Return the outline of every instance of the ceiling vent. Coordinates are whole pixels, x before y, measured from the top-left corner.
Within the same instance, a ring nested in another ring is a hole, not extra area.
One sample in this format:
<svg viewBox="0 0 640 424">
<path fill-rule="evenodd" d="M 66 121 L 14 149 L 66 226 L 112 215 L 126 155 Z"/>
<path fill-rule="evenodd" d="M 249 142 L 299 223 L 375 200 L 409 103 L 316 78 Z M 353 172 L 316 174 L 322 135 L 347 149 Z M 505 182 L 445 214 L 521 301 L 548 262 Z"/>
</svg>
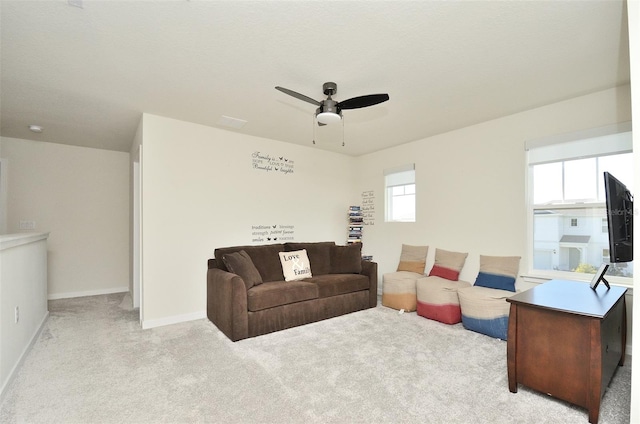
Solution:
<svg viewBox="0 0 640 424">
<path fill-rule="evenodd" d="M 230 128 L 239 129 L 243 128 L 247 121 L 245 120 L 240 119 L 226 116 L 222 115 L 218 121 L 217 124 L 221 126 L 230 127 Z"/>
</svg>

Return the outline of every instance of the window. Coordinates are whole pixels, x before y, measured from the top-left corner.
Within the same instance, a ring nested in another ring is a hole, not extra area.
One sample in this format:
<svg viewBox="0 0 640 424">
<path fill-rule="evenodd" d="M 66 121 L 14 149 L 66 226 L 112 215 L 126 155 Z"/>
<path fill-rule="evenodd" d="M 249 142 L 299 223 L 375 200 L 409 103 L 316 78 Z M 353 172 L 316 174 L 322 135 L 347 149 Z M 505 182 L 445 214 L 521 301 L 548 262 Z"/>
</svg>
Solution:
<svg viewBox="0 0 640 424">
<path fill-rule="evenodd" d="M 385 170 L 385 222 L 415 222 L 416 200 L 415 171 L 414 164 L 404 166 L 395 168 L 389 170 Z"/>
<path fill-rule="evenodd" d="M 527 143 L 528 156 L 529 218 L 529 261 L 531 274 L 553 278 L 569 278 L 587 280 L 592 276 L 579 277 L 581 273 L 594 274 L 602 263 L 610 261 L 609 252 L 603 172 L 610 172 L 625 184 L 633 192 L 633 169 L 630 126 L 596 130 L 606 134 L 586 134 L 570 140 L 541 140 Z M 612 264 L 608 276 L 633 277 L 633 264 Z"/>
</svg>

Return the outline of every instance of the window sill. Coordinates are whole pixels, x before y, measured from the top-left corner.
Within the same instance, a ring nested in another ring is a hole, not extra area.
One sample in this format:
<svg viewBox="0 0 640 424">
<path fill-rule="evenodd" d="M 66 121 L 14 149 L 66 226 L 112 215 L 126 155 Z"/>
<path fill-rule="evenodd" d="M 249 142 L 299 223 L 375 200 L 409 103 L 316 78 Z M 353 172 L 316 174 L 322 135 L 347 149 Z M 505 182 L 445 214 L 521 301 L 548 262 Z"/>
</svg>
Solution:
<svg viewBox="0 0 640 424">
<path fill-rule="evenodd" d="M 554 279 L 563 280 L 567 280 L 583 282 L 589 284 L 594 276 L 590 274 L 584 274 L 584 277 L 561 273 L 556 274 L 550 273 L 530 273 L 520 275 L 520 276 L 524 282 L 536 284 L 541 284 Z M 604 276 L 611 285 L 623 287 L 628 289 L 627 294 L 633 294 L 633 279 L 629 278 L 622 278 L 614 276 Z"/>
</svg>

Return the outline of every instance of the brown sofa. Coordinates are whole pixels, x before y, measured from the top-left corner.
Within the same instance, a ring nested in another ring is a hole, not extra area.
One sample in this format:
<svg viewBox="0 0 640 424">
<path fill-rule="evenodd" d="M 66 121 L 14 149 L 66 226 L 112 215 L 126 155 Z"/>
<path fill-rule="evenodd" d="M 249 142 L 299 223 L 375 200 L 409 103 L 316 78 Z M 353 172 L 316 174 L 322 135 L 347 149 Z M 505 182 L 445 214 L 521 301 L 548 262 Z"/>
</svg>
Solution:
<svg viewBox="0 0 640 424">
<path fill-rule="evenodd" d="M 215 249 L 213 259 L 208 260 L 207 285 L 207 316 L 230 340 L 235 341 L 285 329 L 373 307 L 377 305 L 377 263 L 361 260 L 361 244 L 339 246 L 332 242 L 286 243 L 257 246 L 235 246 Z M 279 253 L 296 251 L 306 249 L 313 277 L 294 281 L 285 281 Z M 238 266 L 229 259 L 243 257 L 249 270 L 244 268 L 237 271 L 245 277 L 229 271 L 227 264 L 236 270 Z"/>
</svg>

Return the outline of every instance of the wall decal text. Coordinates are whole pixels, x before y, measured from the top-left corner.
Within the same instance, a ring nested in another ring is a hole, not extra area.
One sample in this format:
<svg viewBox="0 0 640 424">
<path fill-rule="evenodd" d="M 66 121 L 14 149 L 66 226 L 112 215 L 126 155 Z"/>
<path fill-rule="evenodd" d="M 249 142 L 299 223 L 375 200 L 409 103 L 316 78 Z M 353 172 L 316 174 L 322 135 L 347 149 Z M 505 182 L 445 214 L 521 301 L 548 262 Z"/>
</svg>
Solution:
<svg viewBox="0 0 640 424">
<path fill-rule="evenodd" d="M 361 208 L 363 219 L 363 225 L 375 225 L 375 199 L 374 190 L 368 191 L 363 191 L 361 196 L 362 198 L 362 208 Z"/>
<path fill-rule="evenodd" d="M 282 155 L 273 155 L 258 151 L 252 153 L 251 157 L 252 163 L 252 168 L 257 171 L 261 171 L 270 173 L 275 172 L 279 173 L 290 174 L 294 172 L 294 161 Z"/>
<path fill-rule="evenodd" d="M 251 225 L 251 238 L 252 242 L 270 242 L 275 243 L 287 241 L 293 241 L 294 239 L 295 225 L 270 224 L 268 225 Z"/>
</svg>

